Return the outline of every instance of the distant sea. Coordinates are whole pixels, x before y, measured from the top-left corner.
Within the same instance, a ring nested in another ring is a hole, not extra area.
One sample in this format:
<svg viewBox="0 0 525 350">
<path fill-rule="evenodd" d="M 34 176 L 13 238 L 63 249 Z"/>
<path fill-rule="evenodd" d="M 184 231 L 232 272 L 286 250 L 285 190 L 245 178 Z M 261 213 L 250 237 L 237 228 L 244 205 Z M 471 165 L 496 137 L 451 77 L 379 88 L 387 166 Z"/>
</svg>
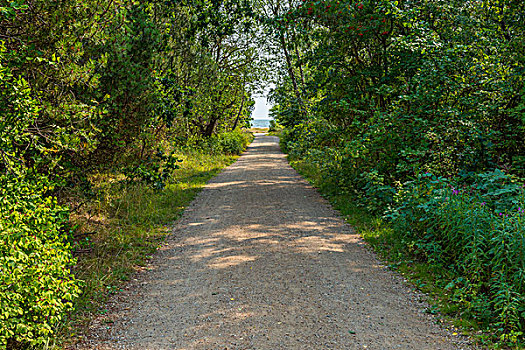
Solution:
<svg viewBox="0 0 525 350">
<path fill-rule="evenodd" d="M 257 128 L 269 128 L 270 126 L 270 120 L 266 119 L 255 119 L 251 121 L 252 127 Z"/>
</svg>

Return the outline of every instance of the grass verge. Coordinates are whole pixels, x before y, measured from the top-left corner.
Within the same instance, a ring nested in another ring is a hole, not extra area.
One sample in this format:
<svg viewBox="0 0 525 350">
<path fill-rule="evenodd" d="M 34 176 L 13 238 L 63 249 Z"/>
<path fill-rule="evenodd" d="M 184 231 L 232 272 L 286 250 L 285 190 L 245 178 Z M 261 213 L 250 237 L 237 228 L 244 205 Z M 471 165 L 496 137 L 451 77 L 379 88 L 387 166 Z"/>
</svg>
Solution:
<svg viewBox="0 0 525 350">
<path fill-rule="evenodd" d="M 92 317 L 107 312 L 104 305 L 110 295 L 119 291 L 123 285 L 139 267 L 144 265 L 161 244 L 169 233 L 172 225 L 181 215 L 184 209 L 195 197 L 209 180 L 224 168 L 234 162 L 239 157 L 230 155 L 208 154 L 197 152 L 182 152 L 176 156 L 183 161 L 164 190 L 156 191 L 145 185 L 137 184 L 130 186 L 121 185 L 113 176 L 99 175 L 92 179 L 92 183 L 97 183 L 95 191 L 99 198 L 87 205 L 80 214 L 75 215 L 72 221 L 78 225 L 75 250 L 78 260 L 74 275 L 83 281 L 82 294 L 75 304 L 75 311 L 60 329 L 60 341 L 69 346 L 83 338 Z"/>
<path fill-rule="evenodd" d="M 345 219 L 365 240 L 382 259 L 387 262 L 388 266 L 402 275 L 416 288 L 428 296 L 427 300 L 429 305 L 426 312 L 435 315 L 438 322 L 442 323 L 444 327 L 452 333 L 460 333 L 470 337 L 477 347 L 492 349 L 522 349 L 522 347 L 511 347 L 497 340 L 489 329 L 485 330 L 480 328 L 476 321 L 463 313 L 457 300 L 453 300 L 451 291 L 446 286 L 451 279 L 442 267 L 437 267 L 425 262 L 417 261 L 404 251 L 392 228 L 382 218 L 372 215 L 363 208 L 357 206 L 352 198 L 348 195 L 333 195 L 323 190 L 322 180 L 318 166 L 312 163 L 289 158 L 290 164 L 328 199 L 335 208 L 342 214 Z"/>
</svg>

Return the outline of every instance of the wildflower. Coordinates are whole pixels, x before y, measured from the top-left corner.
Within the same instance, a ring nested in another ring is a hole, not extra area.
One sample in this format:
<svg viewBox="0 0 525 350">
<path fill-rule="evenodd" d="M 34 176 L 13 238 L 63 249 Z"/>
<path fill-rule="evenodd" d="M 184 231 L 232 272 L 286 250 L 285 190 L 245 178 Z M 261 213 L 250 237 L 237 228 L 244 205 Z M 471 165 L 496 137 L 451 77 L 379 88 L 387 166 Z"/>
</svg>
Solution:
<svg viewBox="0 0 525 350">
<path fill-rule="evenodd" d="M 503 212 L 502 214 L 501 212 L 497 215 L 502 216 L 503 216 Z"/>
<path fill-rule="evenodd" d="M 484 200 L 481 204 L 481 206 L 485 206 L 486 204 L 486 203 Z"/>
</svg>

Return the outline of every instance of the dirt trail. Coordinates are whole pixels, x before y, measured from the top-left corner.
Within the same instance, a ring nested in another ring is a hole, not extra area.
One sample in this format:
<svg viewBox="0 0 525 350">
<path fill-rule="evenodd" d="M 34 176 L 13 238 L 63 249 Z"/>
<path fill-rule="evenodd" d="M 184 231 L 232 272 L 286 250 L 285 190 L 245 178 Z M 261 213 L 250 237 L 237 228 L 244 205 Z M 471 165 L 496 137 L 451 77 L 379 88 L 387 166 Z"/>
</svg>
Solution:
<svg viewBox="0 0 525 350">
<path fill-rule="evenodd" d="M 287 164 L 285 157 L 279 150 L 277 137 L 258 136 L 247 152 L 235 163 L 211 181 L 187 210 L 163 249 L 158 252 L 146 273 L 141 273 L 126 291 L 118 295 L 108 318 L 95 325 L 89 341 L 83 344 L 83 349 L 222 349 L 303 349 L 467 349 L 466 344 L 435 325 L 414 293 L 396 276 L 379 263 L 363 242 L 316 191 Z"/>
</svg>

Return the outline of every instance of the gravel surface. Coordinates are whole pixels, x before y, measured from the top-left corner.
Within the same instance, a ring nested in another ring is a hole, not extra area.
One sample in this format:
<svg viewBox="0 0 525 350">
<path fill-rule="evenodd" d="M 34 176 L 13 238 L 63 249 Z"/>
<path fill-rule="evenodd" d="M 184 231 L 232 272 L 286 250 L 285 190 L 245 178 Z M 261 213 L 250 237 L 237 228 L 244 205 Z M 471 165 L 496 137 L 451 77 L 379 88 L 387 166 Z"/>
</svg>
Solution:
<svg viewBox="0 0 525 350">
<path fill-rule="evenodd" d="M 114 297 L 109 306 L 110 313 L 96 320 L 88 339 L 76 349 L 293 349 L 469 349 L 466 339 L 451 334 L 437 325 L 431 316 L 424 312 L 426 306 L 402 278 L 386 269 L 367 248 L 363 241 L 313 188 L 292 169 L 279 149 L 277 137 L 257 136 L 254 142 L 241 158 L 211 181 L 186 211 L 163 247 L 143 272 L 139 273 L 126 290 Z"/>
</svg>

